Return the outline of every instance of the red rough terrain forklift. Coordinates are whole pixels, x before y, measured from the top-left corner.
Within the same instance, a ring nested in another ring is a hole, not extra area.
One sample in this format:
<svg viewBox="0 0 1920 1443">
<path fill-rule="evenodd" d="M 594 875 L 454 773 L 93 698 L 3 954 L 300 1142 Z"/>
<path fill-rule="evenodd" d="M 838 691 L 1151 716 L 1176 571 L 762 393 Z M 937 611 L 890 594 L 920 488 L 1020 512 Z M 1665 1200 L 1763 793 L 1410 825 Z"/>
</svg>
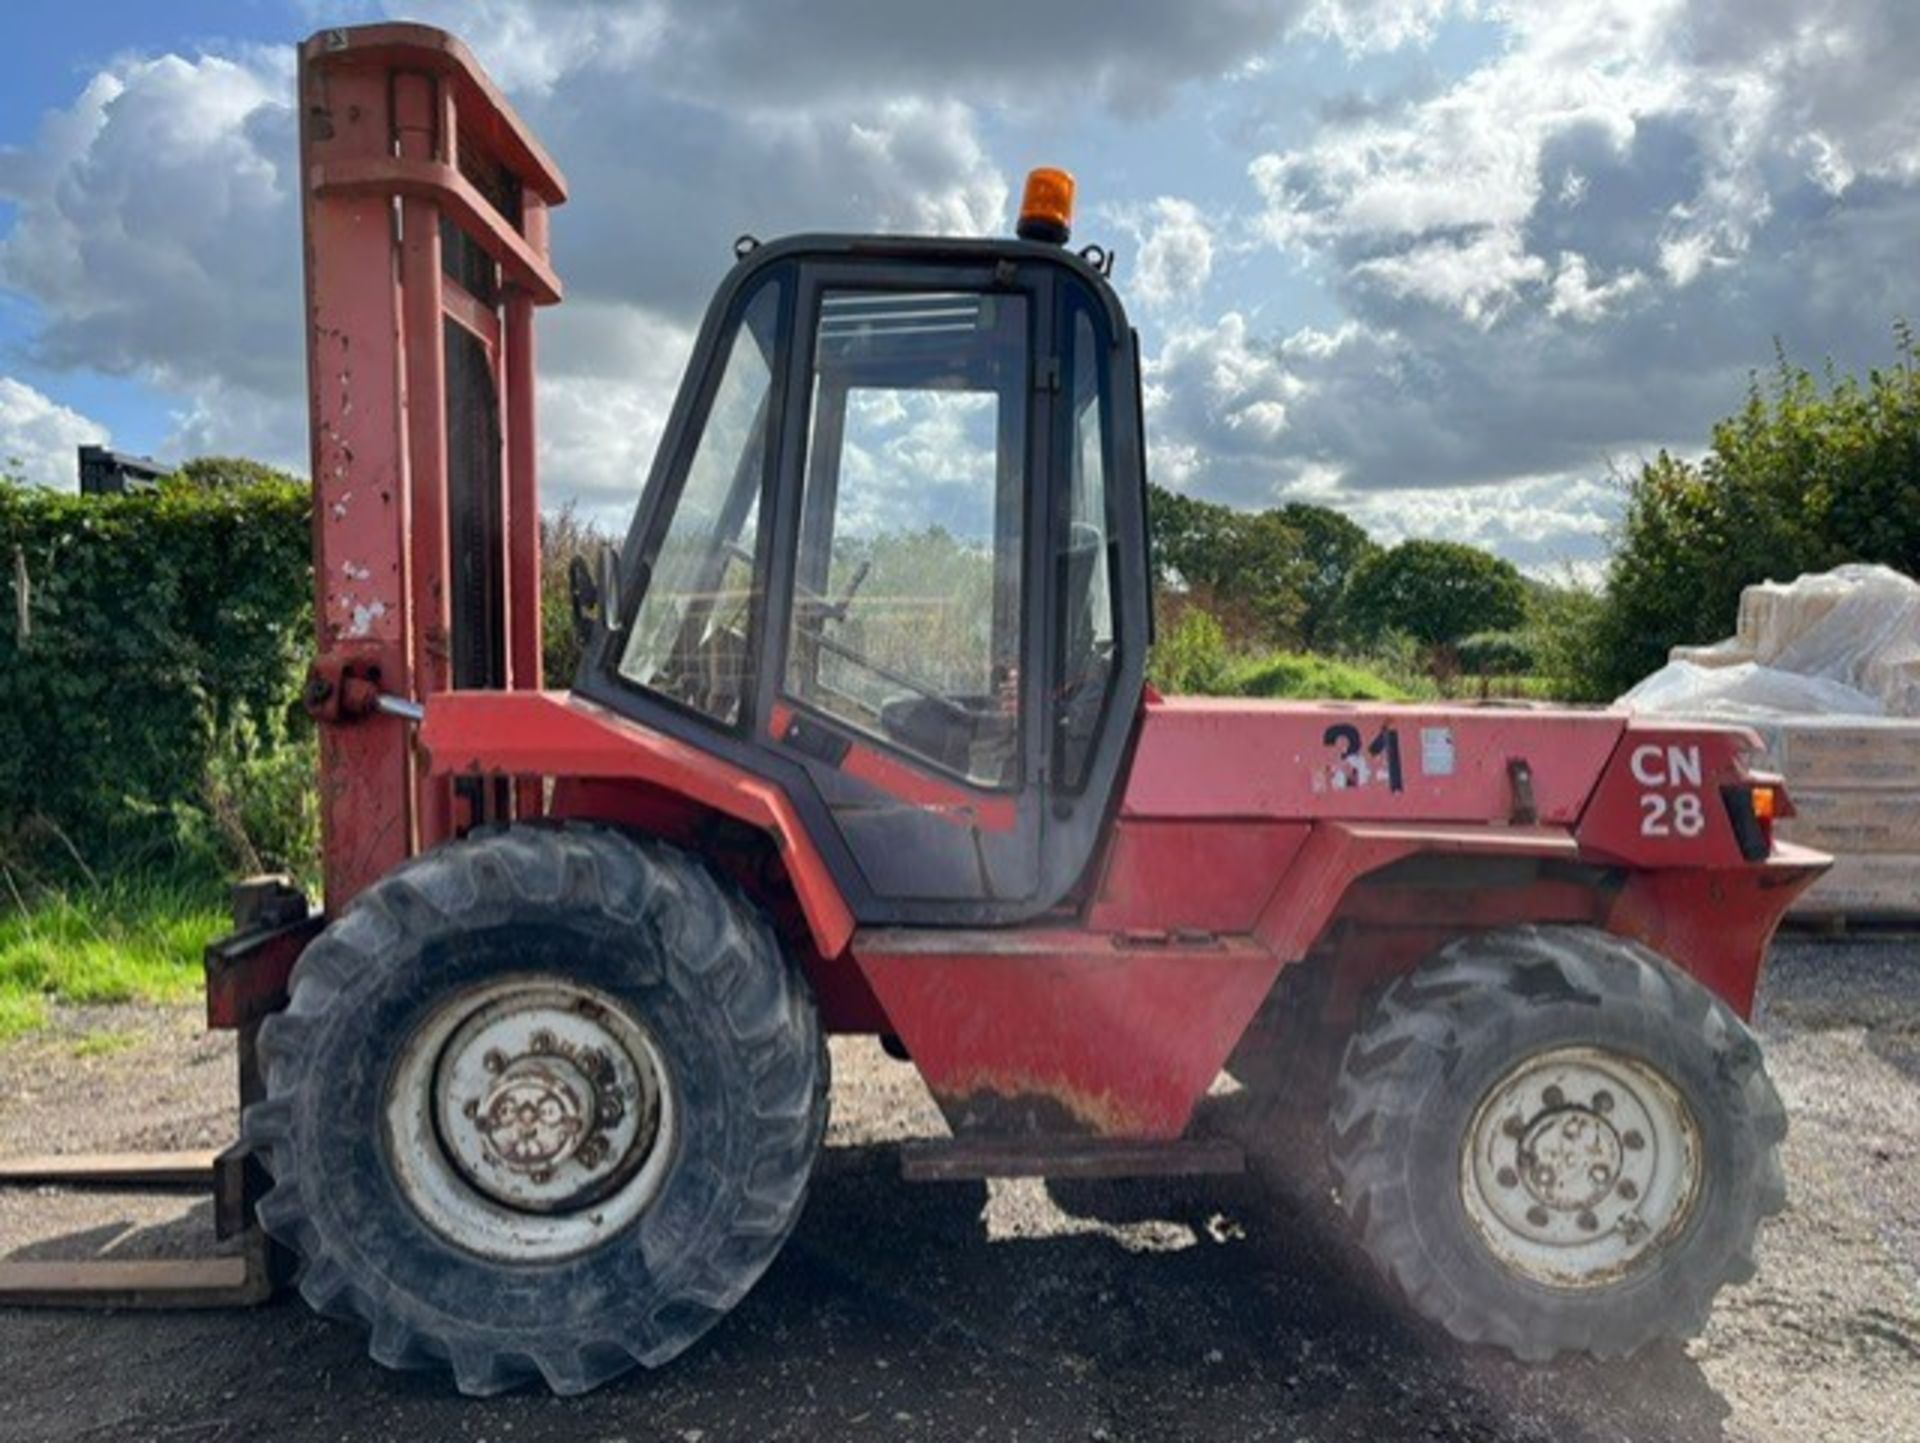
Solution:
<svg viewBox="0 0 1920 1443">
<path fill-rule="evenodd" d="M 319 647 L 308 701 L 321 726 L 326 914 L 269 898 L 209 958 L 212 1019 L 239 1028 L 256 1219 L 295 1258 L 308 1302 L 370 1329 L 372 1357 L 392 1367 L 447 1366 L 467 1394 L 538 1379 L 566 1394 L 675 1357 L 743 1298 L 793 1229 L 826 1125 L 829 1033 L 876 1034 L 924 1078 L 952 1133 L 907 1146 L 908 1178 L 1097 1177 L 1236 1170 L 1238 1146 L 1188 1132 L 1197 1102 L 1232 1058 L 1330 1054 L 1330 1077 L 1278 1102 L 1325 1107 L 1332 1176 L 1364 1249 L 1420 1313 L 1459 1337 L 1541 1360 L 1569 1350 L 1611 1357 L 1700 1327 L 1718 1288 L 1749 1273 L 1759 1220 L 1783 1205 L 1783 1113 L 1745 1018 L 1776 922 L 1827 859 L 1771 838 L 1789 803 L 1744 731 L 1529 706 L 1297 704 L 1159 697 L 1144 679 L 1152 628 L 1140 359 L 1103 251 L 1068 249 L 1072 179 L 1036 170 L 1014 240 L 815 235 L 739 245 L 705 319 L 624 547 L 570 575 L 587 654 L 569 692 L 542 689 L 532 311 L 562 295 L 548 257 L 548 211 L 566 198 L 560 174 L 456 39 L 417 25 L 322 31 L 299 52 Z"/>
</svg>

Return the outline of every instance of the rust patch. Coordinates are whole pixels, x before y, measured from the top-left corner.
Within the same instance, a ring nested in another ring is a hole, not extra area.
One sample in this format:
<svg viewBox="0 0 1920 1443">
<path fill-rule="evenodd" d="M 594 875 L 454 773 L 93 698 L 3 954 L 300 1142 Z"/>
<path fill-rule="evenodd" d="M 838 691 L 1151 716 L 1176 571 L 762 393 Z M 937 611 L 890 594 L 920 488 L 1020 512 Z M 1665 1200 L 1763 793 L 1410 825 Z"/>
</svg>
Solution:
<svg viewBox="0 0 1920 1443">
<path fill-rule="evenodd" d="M 1061 1078 L 1018 1072 L 980 1070 L 929 1084 L 954 1133 L 1003 1136 L 1062 1134 L 1134 1137 L 1155 1135 L 1160 1129 L 1109 1091 L 1086 1091 Z"/>
</svg>

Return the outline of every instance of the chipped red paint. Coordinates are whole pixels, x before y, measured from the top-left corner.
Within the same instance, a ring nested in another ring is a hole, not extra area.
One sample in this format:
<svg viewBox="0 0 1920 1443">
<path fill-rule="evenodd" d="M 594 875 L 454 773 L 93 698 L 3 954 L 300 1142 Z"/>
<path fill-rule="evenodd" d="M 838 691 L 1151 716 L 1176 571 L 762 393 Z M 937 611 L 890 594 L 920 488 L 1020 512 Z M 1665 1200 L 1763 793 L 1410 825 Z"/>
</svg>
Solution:
<svg viewBox="0 0 1920 1443">
<path fill-rule="evenodd" d="M 444 318 L 484 333 L 501 380 L 502 478 L 507 526 L 505 625 L 513 686 L 539 687 L 538 496 L 534 454 L 531 308 L 561 295 L 547 259 L 546 208 L 566 198 L 561 175 L 459 42 L 430 27 L 399 24 L 324 31 L 301 46 L 299 78 L 319 671 L 377 670 L 382 691 L 422 701 L 450 685 L 449 556 Z M 326 901 L 335 910 L 405 857 L 450 835 L 455 821 L 448 787 L 418 768 L 408 726 L 395 718 L 340 711 L 320 722 L 321 801 Z M 470 236 L 502 264 L 504 320 L 443 276 L 440 223 L 444 218 Z M 481 167 L 498 166 L 516 178 L 525 193 L 518 225 L 491 206 L 461 172 L 462 146 Z M 539 794 L 522 790 L 520 813 L 538 812 Z"/>
<path fill-rule="evenodd" d="M 853 954 L 955 1132 L 1072 1131 L 1111 1137 L 1168 1138 L 1178 1136 L 1270 986 L 1278 964 L 1268 951 L 1243 940 L 1198 947 L 1128 947 L 1115 937 L 1072 931 L 951 932 L 863 930 L 854 937 Z"/>
</svg>

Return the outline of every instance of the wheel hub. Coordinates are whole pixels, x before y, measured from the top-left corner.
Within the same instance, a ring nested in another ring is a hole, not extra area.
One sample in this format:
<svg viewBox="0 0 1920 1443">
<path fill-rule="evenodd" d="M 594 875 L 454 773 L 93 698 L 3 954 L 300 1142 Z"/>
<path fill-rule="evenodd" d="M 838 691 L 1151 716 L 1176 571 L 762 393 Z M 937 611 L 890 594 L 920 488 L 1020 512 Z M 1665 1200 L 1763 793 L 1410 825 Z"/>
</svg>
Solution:
<svg viewBox="0 0 1920 1443">
<path fill-rule="evenodd" d="M 578 1069 L 563 1061 L 522 1058 L 511 1063 L 481 1101 L 462 1104 L 474 1120 L 490 1160 L 506 1168 L 537 1178 L 575 1154 L 592 1126 L 595 1113 L 592 1085 Z"/>
<path fill-rule="evenodd" d="M 1548 1208 L 1562 1212 L 1587 1210 L 1603 1203 L 1619 1181 L 1625 1152 L 1618 1134 L 1605 1117 L 1580 1106 L 1543 1113 L 1526 1131 L 1518 1148 L 1518 1170 L 1527 1192 Z"/>
<path fill-rule="evenodd" d="M 1649 1264 L 1690 1217 L 1701 1179 L 1697 1132 L 1683 1100 L 1662 1075 L 1636 1058 L 1598 1048 L 1560 1048 L 1527 1059 L 1493 1086 L 1475 1114 L 1462 1156 L 1461 1196 L 1470 1221 L 1501 1265 L 1536 1282 L 1572 1289 L 1607 1285 Z"/>
<path fill-rule="evenodd" d="M 531 978 L 492 983 L 444 1002 L 410 1039 L 389 1085 L 389 1136 L 398 1179 L 422 1217 L 454 1241 L 483 1253 L 520 1258 L 565 1255 L 637 1215 L 657 1186 L 671 1138 L 671 1109 L 663 1062 L 646 1029 L 629 1010 L 597 991 L 557 979 Z"/>
</svg>

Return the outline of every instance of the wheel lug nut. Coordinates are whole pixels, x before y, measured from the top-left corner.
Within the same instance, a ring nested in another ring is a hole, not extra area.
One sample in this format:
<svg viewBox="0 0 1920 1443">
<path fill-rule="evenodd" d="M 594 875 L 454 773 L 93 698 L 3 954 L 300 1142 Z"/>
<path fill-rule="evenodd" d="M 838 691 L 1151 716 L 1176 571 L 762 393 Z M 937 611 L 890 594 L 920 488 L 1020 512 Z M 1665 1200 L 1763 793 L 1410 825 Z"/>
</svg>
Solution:
<svg viewBox="0 0 1920 1443">
<path fill-rule="evenodd" d="M 1559 1108 L 1565 1104 L 1565 1095 L 1561 1088 L 1556 1085 L 1550 1085 L 1542 1092 L 1542 1100 L 1546 1107 L 1550 1109 Z"/>
<path fill-rule="evenodd" d="M 1586 1231 L 1597 1231 L 1599 1224 L 1596 1216 L 1591 1211 L 1583 1211 L 1576 1219 L 1578 1227 Z"/>
<path fill-rule="evenodd" d="M 554 1050 L 555 1041 L 551 1032 L 543 1029 L 534 1033 L 530 1040 L 531 1049 L 536 1052 L 546 1053 Z"/>
<path fill-rule="evenodd" d="M 1502 1131 L 1505 1136 L 1512 1138 L 1519 1138 L 1524 1134 L 1525 1128 L 1524 1123 L 1518 1116 L 1507 1118 L 1502 1125 Z"/>
<path fill-rule="evenodd" d="M 1614 1105 L 1614 1098 L 1610 1092 L 1602 1090 L 1595 1094 L 1592 1101 L 1593 1110 L 1602 1114 L 1610 1112 Z"/>
<path fill-rule="evenodd" d="M 462 1106 L 463 1114 L 469 1118 L 477 1118 L 479 1111 L 479 1102 L 475 1099 L 468 1099 Z"/>
<path fill-rule="evenodd" d="M 1511 1168 L 1500 1168 L 1496 1175 L 1496 1180 L 1502 1188 L 1512 1188 L 1517 1186 L 1519 1182 L 1518 1174 Z"/>
<path fill-rule="evenodd" d="M 1636 1130 L 1628 1130 L 1621 1138 L 1622 1145 L 1629 1150 L 1641 1150 L 1645 1145 L 1645 1138 Z"/>
<path fill-rule="evenodd" d="M 1635 1183 L 1630 1179 L 1622 1179 L 1618 1185 L 1616 1190 L 1619 1196 L 1630 1201 L 1635 1200 L 1638 1196 L 1638 1189 Z"/>
<path fill-rule="evenodd" d="M 1544 1207 L 1536 1205 L 1529 1209 L 1526 1216 L 1529 1223 L 1537 1227 L 1546 1227 L 1550 1220 L 1550 1216 Z"/>
<path fill-rule="evenodd" d="M 483 1065 L 488 1072 L 497 1073 L 503 1070 L 507 1064 L 504 1055 L 496 1049 L 489 1049 L 483 1057 Z"/>
</svg>

